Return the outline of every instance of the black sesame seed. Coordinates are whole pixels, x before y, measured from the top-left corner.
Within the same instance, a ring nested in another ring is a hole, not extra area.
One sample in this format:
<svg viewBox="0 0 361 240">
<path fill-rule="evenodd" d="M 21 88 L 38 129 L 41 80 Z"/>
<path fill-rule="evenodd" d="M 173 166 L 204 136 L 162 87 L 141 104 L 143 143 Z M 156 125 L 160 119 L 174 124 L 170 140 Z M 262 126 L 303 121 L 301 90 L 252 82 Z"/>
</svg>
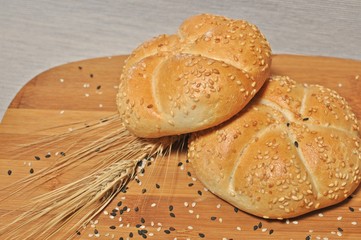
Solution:
<svg viewBox="0 0 361 240">
<path fill-rule="evenodd" d="M 349 209 L 352 213 L 353 212 L 355 211 L 353 207 L 349 207 Z"/>
<path fill-rule="evenodd" d="M 186 163 L 189 163 L 189 159 L 188 160 L 187 158 Z"/>
<path fill-rule="evenodd" d="M 80 231 L 76 231 L 77 236 L 78 235 L 81 235 L 81 232 Z"/>
<path fill-rule="evenodd" d="M 119 207 L 122 205 L 122 201 L 119 201 L 117 204 L 118 208 Z"/>
<path fill-rule="evenodd" d="M 187 174 L 190 178 L 191 176 L 191 174 L 188 170 Z"/>
<path fill-rule="evenodd" d="M 310 240 L 311 238 L 311 236 L 309 235 L 307 236 L 306 236 L 305 240 Z"/>
<path fill-rule="evenodd" d="M 155 185 L 158 190 L 160 187 L 160 186 L 161 185 L 157 184 Z"/>
<path fill-rule="evenodd" d="M 272 228 L 269 232 L 269 235 L 273 234 L 274 230 Z"/>
<path fill-rule="evenodd" d="M 295 141 L 294 144 L 297 149 L 299 145 L 297 141 Z"/>
<path fill-rule="evenodd" d="M 343 229 L 339 227 L 338 226 L 338 231 L 341 232 L 343 232 Z"/>
<path fill-rule="evenodd" d="M 259 222 L 258 227 L 258 228 L 262 228 L 262 222 Z"/>
<path fill-rule="evenodd" d="M 170 205 L 169 207 L 169 211 L 173 211 L 174 208 L 173 205 Z"/>
<path fill-rule="evenodd" d="M 147 237 L 147 235 L 143 234 L 141 235 L 145 240 Z"/>
<path fill-rule="evenodd" d="M 90 77 L 93 78 L 95 76 L 92 74 L 90 74 Z"/>
<path fill-rule="evenodd" d="M 124 240 L 124 238 L 122 237 L 120 237 L 119 240 Z"/>
<path fill-rule="evenodd" d="M 173 227 L 170 227 L 169 229 L 170 231 L 174 231 L 177 230 Z"/>
<path fill-rule="evenodd" d="M 171 233 L 170 230 L 165 230 L 163 231 L 167 234 L 170 234 Z"/>
<path fill-rule="evenodd" d="M 125 212 L 122 210 L 123 209 L 119 210 L 119 214 L 121 215 Z"/>
<path fill-rule="evenodd" d="M 180 161 L 177 166 L 179 167 L 183 165 L 182 161 L 181 163 Z"/>
<path fill-rule="evenodd" d="M 78 69 L 81 70 L 82 70 L 82 66 L 78 66 Z"/>
<path fill-rule="evenodd" d="M 126 206 L 124 206 L 123 209 L 123 211 L 127 211 L 128 207 Z"/>
<path fill-rule="evenodd" d="M 351 199 L 354 197 L 351 195 L 350 195 L 346 198 Z"/>
<path fill-rule="evenodd" d="M 145 220 L 142 216 L 141 220 L 141 224 L 142 222 L 144 225 L 145 221 Z"/>
<path fill-rule="evenodd" d="M 60 152 L 61 156 L 65 156 L 66 155 L 65 152 Z"/>
<path fill-rule="evenodd" d="M 98 234 L 99 232 L 96 228 L 94 231 L 94 234 Z"/>
<path fill-rule="evenodd" d="M 254 225 L 253 228 L 254 232 L 255 231 L 258 229 L 258 225 Z"/>
<path fill-rule="evenodd" d="M 139 210 L 139 207 L 135 207 L 134 210 L 136 212 L 140 211 Z"/>
<path fill-rule="evenodd" d="M 37 160 L 40 160 L 40 157 L 39 156 L 35 156 L 36 161 Z"/>
<path fill-rule="evenodd" d="M 147 190 L 146 189 L 142 189 L 142 194 L 146 193 Z"/>
<path fill-rule="evenodd" d="M 171 217 L 175 218 L 175 215 L 172 211 L 170 214 Z"/>
<path fill-rule="evenodd" d="M 191 187 L 195 184 L 192 183 L 189 183 L 188 186 Z"/>
<path fill-rule="evenodd" d="M 212 221 L 216 220 L 216 218 L 217 217 L 213 216 L 211 218 Z"/>
<path fill-rule="evenodd" d="M 115 217 L 117 214 L 114 212 L 110 213 L 111 216 Z"/>
<path fill-rule="evenodd" d="M 101 89 L 101 85 L 98 85 L 97 88 L 97 90 L 100 90 Z"/>
<path fill-rule="evenodd" d="M 205 236 L 205 234 L 203 233 L 199 233 L 199 237 L 204 238 Z"/>
<path fill-rule="evenodd" d="M 237 207 L 234 207 L 234 211 L 237 213 L 239 210 Z"/>
<path fill-rule="evenodd" d="M 202 191 L 198 190 L 197 194 L 198 193 L 201 197 L 202 195 Z"/>
<path fill-rule="evenodd" d="M 139 228 L 143 225 L 140 224 L 136 224 L 136 228 Z"/>
<path fill-rule="evenodd" d="M 133 233 L 131 231 L 129 234 L 130 239 L 131 238 L 133 237 Z"/>
<path fill-rule="evenodd" d="M 143 167 L 140 172 L 142 173 L 140 174 L 144 174 L 145 173 L 145 169 Z"/>
<path fill-rule="evenodd" d="M 116 229 L 116 226 L 111 226 L 108 228 L 112 229 Z"/>
<path fill-rule="evenodd" d="M 288 123 L 287 121 L 286 126 L 289 127 L 290 125 L 289 121 Z"/>
<path fill-rule="evenodd" d="M 302 119 L 304 120 L 302 121 L 308 121 L 310 119 L 307 117 Z"/>
<path fill-rule="evenodd" d="M 135 180 L 139 185 L 140 181 L 140 180 L 136 178 Z"/>
<path fill-rule="evenodd" d="M 50 158 L 52 156 L 50 154 L 46 154 L 45 157 L 46 158 Z"/>
<path fill-rule="evenodd" d="M 34 169 L 32 167 L 29 172 L 31 173 L 29 174 L 33 174 L 34 173 Z"/>
<path fill-rule="evenodd" d="M 8 170 L 8 175 L 10 176 L 12 174 L 12 170 Z"/>
</svg>

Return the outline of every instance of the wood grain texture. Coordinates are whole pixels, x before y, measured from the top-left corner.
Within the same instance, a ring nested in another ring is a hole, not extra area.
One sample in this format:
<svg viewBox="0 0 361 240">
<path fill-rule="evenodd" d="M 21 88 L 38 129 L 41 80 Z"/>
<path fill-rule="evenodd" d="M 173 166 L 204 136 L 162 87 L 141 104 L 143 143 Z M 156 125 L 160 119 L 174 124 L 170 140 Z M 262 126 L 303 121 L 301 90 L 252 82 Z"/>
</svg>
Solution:
<svg viewBox="0 0 361 240">
<path fill-rule="evenodd" d="M 181 22 L 191 15 L 207 12 L 224 15 L 229 17 L 245 19 L 257 25 L 262 31 L 270 42 L 274 53 L 283 53 L 330 56 L 357 59 L 361 58 L 360 38 L 359 29 L 361 29 L 361 1 L 357 0 L 340 1 L 332 0 L 306 1 L 294 1 L 262 0 L 258 1 L 232 0 L 183 1 L 169 0 L 145 1 L 141 0 L 123 1 L 67 0 L 59 1 L 37 0 L 30 1 L 18 0 L 1 1 L 0 14 L 0 120 L 12 99 L 25 83 L 36 74 L 52 67 L 68 62 L 100 56 L 109 56 L 119 54 L 128 54 L 142 42 L 162 33 L 174 33 Z"/>
<path fill-rule="evenodd" d="M 149 239 L 201 239 L 204 233 L 206 239 L 305 239 L 309 236 L 313 239 L 360 239 L 361 199 L 359 187 L 353 197 L 336 206 L 314 212 L 298 218 L 280 221 L 273 221 L 257 218 L 235 209 L 206 190 L 193 174 L 192 167 L 186 162 L 185 150 L 177 157 L 175 153 L 169 158 L 165 158 L 160 161 L 150 162 L 143 174 L 139 174 L 136 180 L 131 182 L 125 192 L 121 192 L 108 206 L 105 213 L 100 214 L 76 239 L 117 239 L 130 237 L 133 233 L 133 239 L 144 239 L 139 234 L 138 230 L 145 230 Z M 83 123 L 103 118 L 116 113 L 115 98 L 120 73 L 125 56 L 116 56 L 80 61 L 58 66 L 40 74 L 27 83 L 15 97 L 5 115 L 0 128 L 0 188 L 6 187 L 15 181 L 31 174 L 31 169 L 36 172 L 54 162 L 57 157 L 55 153 L 64 150 L 64 146 L 54 146 L 24 151 L 18 144 L 28 143 L 41 137 L 63 132 L 68 130 L 72 123 Z M 287 75 L 300 82 L 322 84 L 335 90 L 345 97 L 357 115 L 361 120 L 361 101 L 359 93 L 361 89 L 361 79 L 360 75 L 361 62 L 343 59 L 289 55 L 276 55 L 273 59 L 272 74 Z M 0 226 L 4 225 L 14 214 L 11 210 L 18 214 L 30 197 L 49 191 L 65 184 L 82 175 L 86 174 L 91 165 L 75 169 L 63 176 L 58 177 L 35 189 L 28 195 L 0 202 L 0 214 L 11 213 L 1 217 Z M 0 198 L 11 194 L 11 188 L 0 192 Z M 102 136 L 102 131 L 98 131 L 94 138 Z M 41 160 L 35 160 L 36 155 Z"/>
</svg>

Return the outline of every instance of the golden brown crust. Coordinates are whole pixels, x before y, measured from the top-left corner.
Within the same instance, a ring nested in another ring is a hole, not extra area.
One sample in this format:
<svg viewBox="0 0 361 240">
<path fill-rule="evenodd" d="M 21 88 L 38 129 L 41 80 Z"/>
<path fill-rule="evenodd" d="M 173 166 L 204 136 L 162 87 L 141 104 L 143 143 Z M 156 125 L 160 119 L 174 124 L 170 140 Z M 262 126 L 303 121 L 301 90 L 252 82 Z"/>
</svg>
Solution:
<svg viewBox="0 0 361 240">
<path fill-rule="evenodd" d="M 120 115 L 129 131 L 140 137 L 159 137 L 169 135 L 177 135 L 209 128 L 229 119 L 242 109 L 261 87 L 270 74 L 271 54 L 268 42 L 255 26 L 241 20 L 234 20 L 219 16 L 203 14 L 189 18 L 181 25 L 177 34 L 173 35 L 162 35 L 147 42 L 135 49 L 125 63 L 117 97 L 117 104 Z"/>
<path fill-rule="evenodd" d="M 286 77 L 277 76 L 268 81 L 260 93 L 235 117 L 217 127 L 192 134 L 189 143 L 189 158 L 199 179 L 213 192 L 232 204 L 245 211 L 258 216 L 268 218 L 288 218 L 298 216 L 317 209 L 326 207 L 340 202 L 349 196 L 357 187 L 361 181 L 360 168 L 361 161 L 360 134 L 357 120 L 344 99 L 334 91 L 318 85 L 301 85 Z"/>
</svg>

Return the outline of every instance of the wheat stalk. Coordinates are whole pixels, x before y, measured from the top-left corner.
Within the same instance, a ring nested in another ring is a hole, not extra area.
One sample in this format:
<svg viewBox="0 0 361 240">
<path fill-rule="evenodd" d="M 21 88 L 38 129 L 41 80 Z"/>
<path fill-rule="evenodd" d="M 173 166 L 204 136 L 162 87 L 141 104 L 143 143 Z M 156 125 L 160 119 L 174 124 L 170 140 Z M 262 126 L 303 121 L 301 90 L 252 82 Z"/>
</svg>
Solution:
<svg viewBox="0 0 361 240">
<path fill-rule="evenodd" d="M 118 118 L 113 118 L 104 125 L 96 123 L 90 127 L 81 128 L 75 133 L 65 133 L 53 138 L 51 144 L 55 143 L 59 144 L 80 139 L 87 141 L 96 133 L 106 131 L 101 138 L 94 140 L 70 154 L 62 157 L 51 166 L 40 171 L 32 176 L 23 179 L 12 185 L 13 195 L 27 191 L 75 168 L 93 160 L 91 170 L 88 176 L 83 177 L 59 188 L 32 199 L 30 203 L 24 206 L 25 212 L 0 229 L 0 235 L 5 237 L 0 239 L 50 239 L 60 231 L 65 238 L 73 236 L 75 232 L 88 224 L 97 214 L 103 210 L 116 195 L 135 175 L 139 161 L 145 158 L 162 156 L 163 152 L 171 150 L 174 143 L 180 140 L 185 141 L 183 136 L 168 137 L 157 139 L 144 139 L 135 137 L 126 130 Z M 32 144 L 49 145 L 48 140 Z"/>
</svg>

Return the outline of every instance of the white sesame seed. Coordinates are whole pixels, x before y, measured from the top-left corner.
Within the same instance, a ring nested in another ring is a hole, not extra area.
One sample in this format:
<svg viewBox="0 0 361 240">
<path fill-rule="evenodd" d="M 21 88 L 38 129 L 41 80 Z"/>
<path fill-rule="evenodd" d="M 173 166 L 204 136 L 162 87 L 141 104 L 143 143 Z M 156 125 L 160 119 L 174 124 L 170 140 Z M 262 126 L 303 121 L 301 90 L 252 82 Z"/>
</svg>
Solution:
<svg viewBox="0 0 361 240">
<path fill-rule="evenodd" d="M 287 224 L 291 223 L 290 222 L 287 218 L 286 223 Z"/>
<path fill-rule="evenodd" d="M 266 232 L 267 230 L 267 228 L 262 228 L 262 232 Z"/>
<path fill-rule="evenodd" d="M 195 213 L 194 212 L 191 208 L 188 212 L 191 214 Z"/>
<path fill-rule="evenodd" d="M 66 111 L 62 110 L 61 109 L 60 114 L 64 114 L 64 112 Z"/>
<path fill-rule="evenodd" d="M 222 223 L 223 221 L 223 219 L 221 218 L 219 218 L 219 222 Z"/>
<path fill-rule="evenodd" d="M 241 231 L 241 227 L 237 226 L 236 229 L 239 231 Z"/>
<path fill-rule="evenodd" d="M 63 80 L 62 78 L 58 80 L 62 83 L 64 82 L 64 79 Z"/>
<path fill-rule="evenodd" d="M 297 225 L 298 223 L 298 221 L 293 221 L 292 223 Z"/>
<path fill-rule="evenodd" d="M 353 225 L 357 225 L 357 223 L 358 222 L 354 221 L 350 223 Z"/>
<path fill-rule="evenodd" d="M 99 108 L 102 108 L 103 106 L 103 104 L 99 104 Z"/>
<path fill-rule="evenodd" d="M 199 219 L 200 217 L 199 213 L 198 215 L 197 213 L 196 218 Z"/>
<path fill-rule="evenodd" d="M 192 226 L 188 226 L 188 229 L 193 230 L 193 227 Z"/>
<path fill-rule="evenodd" d="M 323 217 L 324 216 L 323 213 L 319 213 L 318 215 L 319 217 Z"/>
<path fill-rule="evenodd" d="M 184 202 L 184 206 L 187 207 L 189 206 L 188 202 Z"/>
<path fill-rule="evenodd" d="M 337 217 L 337 221 L 338 219 L 339 221 L 343 219 L 342 218 L 344 217 L 341 216 Z"/>
<path fill-rule="evenodd" d="M 90 95 L 87 93 L 85 93 L 85 97 L 89 97 Z"/>
<path fill-rule="evenodd" d="M 108 215 L 108 211 L 104 210 L 103 214 L 106 215 Z"/>
<path fill-rule="evenodd" d="M 338 236 L 342 236 L 342 232 L 338 231 L 337 234 Z"/>
<path fill-rule="evenodd" d="M 216 206 L 218 209 L 221 208 L 221 204 L 217 204 L 217 206 Z"/>
<path fill-rule="evenodd" d="M 342 83 L 338 83 L 338 87 L 342 87 L 343 86 Z"/>
<path fill-rule="evenodd" d="M 190 205 L 193 207 L 197 206 L 196 205 L 196 202 L 194 202 Z"/>
<path fill-rule="evenodd" d="M 361 75 L 356 75 L 355 78 L 355 80 L 358 80 L 360 76 Z"/>
<path fill-rule="evenodd" d="M 151 206 L 151 207 L 155 207 L 156 205 L 156 203 L 152 203 Z"/>
<path fill-rule="evenodd" d="M 88 237 L 92 238 L 94 236 L 91 232 L 90 234 L 89 232 Z"/>
<path fill-rule="evenodd" d="M 148 236 L 154 236 L 154 233 L 148 233 Z"/>
</svg>

